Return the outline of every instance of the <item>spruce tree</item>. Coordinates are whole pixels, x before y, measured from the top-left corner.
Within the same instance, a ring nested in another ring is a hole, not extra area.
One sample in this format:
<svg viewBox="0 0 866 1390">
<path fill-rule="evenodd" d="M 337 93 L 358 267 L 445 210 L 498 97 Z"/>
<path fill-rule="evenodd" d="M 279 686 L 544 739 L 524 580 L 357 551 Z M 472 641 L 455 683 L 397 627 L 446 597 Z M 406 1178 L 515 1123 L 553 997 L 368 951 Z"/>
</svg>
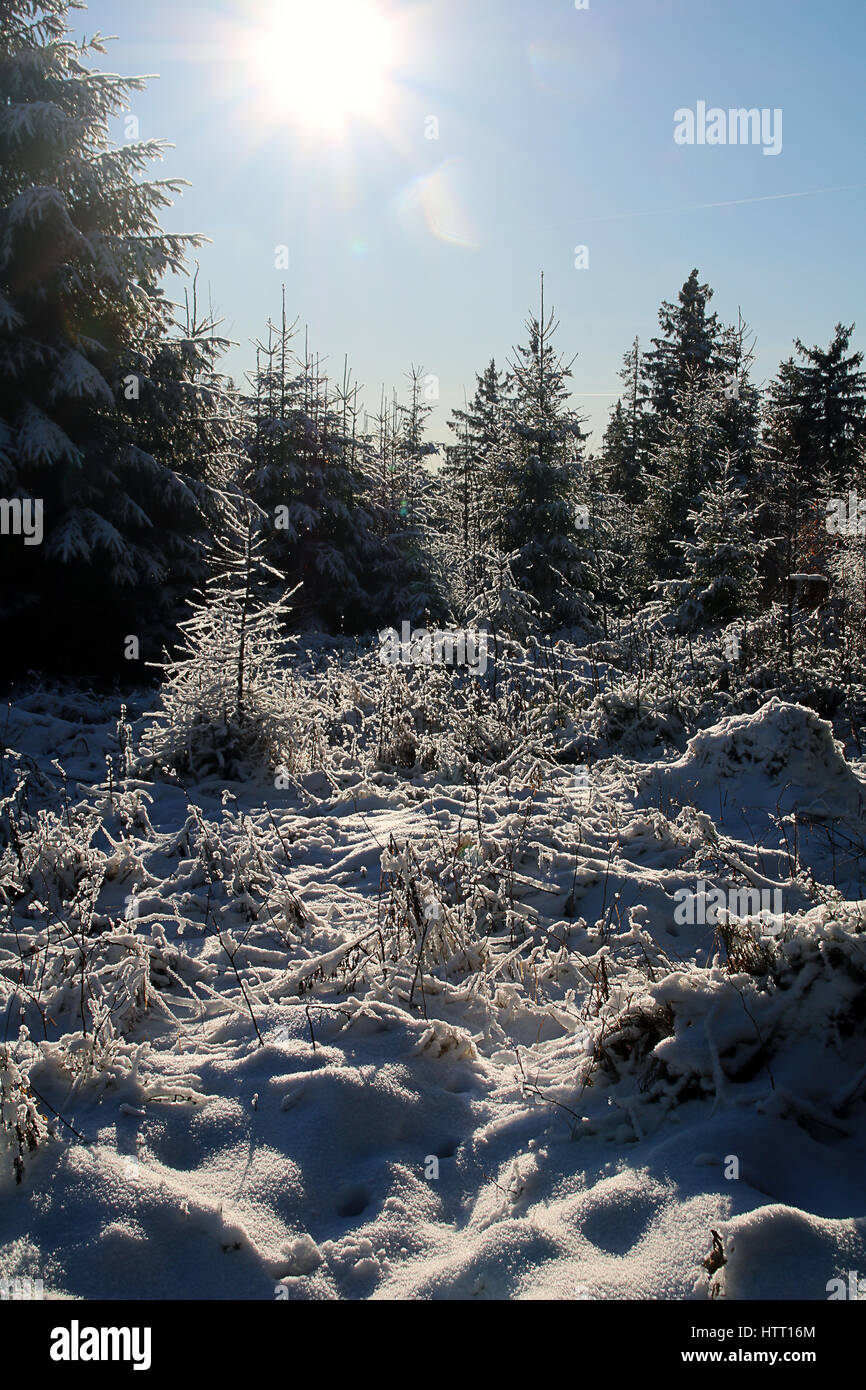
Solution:
<svg viewBox="0 0 866 1390">
<path fill-rule="evenodd" d="M 227 507 L 211 554 L 205 588 L 189 599 L 190 615 L 178 624 L 180 638 L 176 652 L 163 662 L 162 708 L 145 744 L 155 763 L 175 772 L 240 777 L 250 766 L 274 766 L 283 752 L 286 734 L 287 703 L 282 660 L 286 642 L 283 632 L 290 593 L 274 591 L 282 576 L 266 562 L 267 517 L 248 498 L 237 492 L 227 498 Z"/>
<path fill-rule="evenodd" d="M 646 357 L 645 366 L 654 409 L 664 415 L 671 414 L 675 393 L 683 386 L 687 372 L 702 374 L 712 367 L 720 328 L 717 314 L 707 312 L 713 292 L 709 285 L 700 283 L 698 270 L 694 267 L 679 292 L 677 303 L 663 301 L 659 311 L 659 323 L 664 336 L 652 339 L 652 347 Z"/>
<path fill-rule="evenodd" d="M 482 375 L 476 375 L 476 389 L 471 402 L 453 412 L 449 424 L 458 441 L 446 449 L 446 461 L 441 471 L 443 523 L 453 543 L 454 557 L 454 580 L 463 599 L 476 590 L 482 579 L 485 557 L 492 536 L 496 544 L 502 545 L 502 446 L 506 435 L 509 385 L 507 375 L 500 373 L 493 358 Z"/>
<path fill-rule="evenodd" d="M 719 471 L 725 438 L 719 421 L 720 409 L 718 384 L 696 367 L 687 373 L 683 384 L 675 393 L 672 412 L 664 427 L 660 444 L 653 450 L 650 461 L 651 477 L 646 501 L 641 514 L 641 540 L 637 560 L 642 585 L 649 591 L 655 582 L 682 577 L 682 561 L 676 542 L 692 539 L 694 511 Z"/>
<path fill-rule="evenodd" d="M 251 497 L 266 512 L 272 530 L 267 548 L 268 558 L 290 585 L 302 584 L 297 614 L 305 623 L 339 631 L 359 631 L 368 623 L 373 605 L 368 579 L 378 560 L 375 515 L 369 494 L 372 487 L 369 452 L 358 430 L 357 396 L 345 365 L 342 386 L 334 390 L 305 342 L 303 357 L 298 359 L 293 347 L 296 325 L 287 323 L 284 291 L 280 325 L 269 324 L 267 342 L 257 344 L 257 368 L 251 379 L 252 393 L 247 402 L 247 486 Z"/>
<path fill-rule="evenodd" d="M 0 490 L 5 500 L 40 504 L 43 521 L 43 544 L 24 545 L 20 536 L 0 536 L 3 638 L 21 662 L 72 669 L 112 665 L 121 655 L 122 636 L 137 633 L 198 571 L 205 533 L 200 491 L 174 467 L 170 449 L 152 451 L 140 417 L 149 409 L 142 383 L 163 373 L 159 344 L 169 334 L 173 310 L 158 288 L 165 271 L 183 271 L 185 253 L 198 239 L 161 233 L 157 216 L 182 186 L 178 180 L 146 181 L 141 174 L 164 147 L 158 140 L 111 145 L 108 125 L 145 83 L 96 72 L 86 65 L 88 54 L 105 52 L 100 36 L 78 44 L 69 36 L 69 0 L 5 0 L 0 35 Z M 82 621 L 68 621 L 73 604 Z"/>
<path fill-rule="evenodd" d="M 645 379 L 644 360 L 639 341 L 636 337 L 631 348 L 625 355 L 619 375 L 625 385 L 623 395 L 616 403 L 604 436 L 602 454 L 607 485 L 611 492 L 631 505 L 642 502 L 646 497 L 648 449 L 648 414 L 649 388 Z"/>
<path fill-rule="evenodd" d="M 755 611 L 760 587 L 759 561 L 761 546 L 753 534 L 747 492 L 737 476 L 735 458 L 729 449 L 725 449 L 719 474 L 708 484 L 699 506 L 690 509 L 688 517 L 693 533 L 691 538 L 677 543 L 683 557 L 684 580 L 670 588 L 680 602 L 679 618 L 681 627 L 691 629 L 752 615 Z"/>
<path fill-rule="evenodd" d="M 697 269 L 693 269 L 679 292 L 677 303 L 664 301 L 658 311 L 662 336 L 651 339 L 652 346 L 643 359 L 643 379 L 650 406 L 644 420 L 647 442 L 657 448 L 666 440 L 669 423 L 676 418 L 687 379 L 698 380 L 723 369 L 725 360 L 723 331 L 717 315 L 707 309 L 714 293 L 708 284 L 701 283 Z"/>
<path fill-rule="evenodd" d="M 766 541 L 765 578 L 770 597 L 781 604 L 785 623 L 785 643 L 789 667 L 794 665 L 795 655 L 796 574 L 817 568 L 813 555 L 817 542 L 826 549 L 829 538 L 823 531 L 823 498 L 831 487 L 828 476 L 807 471 L 803 457 L 810 446 L 809 437 L 804 435 L 802 417 L 799 406 L 793 362 L 784 363 L 768 394 L 763 431 L 757 455 L 752 491 L 756 533 Z"/>
<path fill-rule="evenodd" d="M 838 323 L 828 348 L 808 347 L 798 338 L 795 342 L 799 362 L 792 357 L 781 364 L 778 376 L 769 389 L 769 439 L 777 445 L 782 434 L 788 447 L 793 446 L 806 478 L 814 480 L 825 477 L 834 487 L 844 488 L 857 460 L 860 443 L 866 436 L 866 372 L 862 371 L 863 353 L 849 351 L 854 325 L 845 326 Z M 784 424 L 781 434 L 778 428 L 783 413 Z"/>
<path fill-rule="evenodd" d="M 720 421 L 726 444 L 732 455 L 735 474 L 743 481 L 749 481 L 753 472 L 761 425 L 761 393 L 751 380 L 751 370 L 754 360 L 754 337 L 750 335 L 750 328 L 738 311 L 738 325 L 725 328 L 722 333 L 721 367 L 722 403 Z"/>
<path fill-rule="evenodd" d="M 159 650 L 166 640 L 166 623 L 173 627 L 182 610 L 182 601 L 204 580 L 206 551 L 220 522 L 219 495 L 235 478 L 240 420 L 236 393 L 216 366 L 230 343 L 218 334 L 212 311 L 199 316 L 196 269 L 191 292 L 185 293 L 185 315 L 170 332 L 149 342 L 141 356 L 136 396 L 125 405 L 134 426 L 137 447 L 156 460 L 172 467 L 195 504 L 197 521 L 191 522 L 189 534 L 168 530 L 163 540 L 169 561 L 161 567 L 160 608 L 140 620 L 144 652 Z"/>
<path fill-rule="evenodd" d="M 551 340 L 558 326 L 553 313 L 545 315 L 542 277 L 541 311 L 527 320 L 528 341 L 517 348 L 510 368 L 516 388 L 502 467 L 505 551 L 516 554 L 512 567 L 515 579 L 538 603 L 545 623 L 554 628 L 594 620 L 588 589 L 586 536 L 578 518 L 581 502 L 582 462 L 585 437 L 579 415 L 568 404 L 568 384 L 572 366 L 555 353 Z"/>
<path fill-rule="evenodd" d="M 376 611 L 393 627 L 404 621 L 428 623 L 445 617 L 447 584 L 441 545 L 441 519 L 437 518 L 437 494 L 441 494 L 441 483 L 428 461 L 439 452 L 439 446 L 425 437 L 432 406 L 426 399 L 423 367 L 412 365 L 407 375 L 409 386 L 408 404 L 399 402 L 395 392 L 379 438 L 381 448 L 376 469 L 385 479 L 380 526 L 381 551 L 373 575 L 376 588 Z"/>
<path fill-rule="evenodd" d="M 437 496 L 434 478 L 424 469 L 414 490 L 414 516 L 410 518 L 409 503 L 402 486 L 406 467 L 404 413 L 395 389 L 388 398 L 382 386 L 379 414 L 372 420 L 372 431 L 365 431 L 363 438 L 376 545 L 368 570 L 368 588 L 371 598 L 367 627 L 398 626 L 404 620 L 421 621 L 429 610 L 442 613 L 444 586 L 441 582 L 439 557 L 434 528 L 445 529 L 443 520 L 436 515 Z M 425 412 L 412 427 L 417 437 L 420 425 L 422 445 Z"/>
<path fill-rule="evenodd" d="M 832 581 L 834 598 L 840 611 L 840 658 L 862 669 L 866 642 L 866 514 L 866 441 L 860 447 L 850 478 L 849 494 L 829 504 L 825 501 L 823 530 L 826 535 L 826 569 Z M 843 516 L 838 516 L 838 505 L 841 501 Z"/>
<path fill-rule="evenodd" d="M 587 589 L 591 595 L 604 637 L 608 636 L 612 621 L 627 604 L 630 592 L 629 576 L 634 570 L 634 549 L 636 541 L 635 520 L 638 508 L 623 499 L 609 484 L 609 462 L 602 454 L 601 458 L 589 457 L 585 465 L 583 494 L 587 500 L 579 508 L 580 533 L 583 537 L 584 570 Z"/>
</svg>

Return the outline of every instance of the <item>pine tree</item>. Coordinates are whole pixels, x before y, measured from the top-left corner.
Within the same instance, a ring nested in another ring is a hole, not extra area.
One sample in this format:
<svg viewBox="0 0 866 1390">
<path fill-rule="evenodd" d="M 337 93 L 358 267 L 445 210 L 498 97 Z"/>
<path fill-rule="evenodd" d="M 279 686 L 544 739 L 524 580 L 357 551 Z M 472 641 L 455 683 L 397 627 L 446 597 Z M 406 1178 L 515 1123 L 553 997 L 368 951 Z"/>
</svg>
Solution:
<svg viewBox="0 0 866 1390">
<path fill-rule="evenodd" d="M 441 471 L 445 520 L 453 533 L 459 565 L 458 578 L 464 593 L 473 592 L 481 579 L 483 555 L 492 531 L 501 543 L 501 480 L 498 474 L 502 443 L 505 436 L 508 398 L 508 377 L 497 370 L 492 358 L 483 374 L 476 376 L 476 391 L 464 408 L 453 411 L 449 424 L 458 441 L 446 450 L 446 461 Z"/>
<path fill-rule="evenodd" d="M 634 339 L 631 350 L 624 355 L 623 366 L 619 373 L 625 387 L 623 397 L 617 401 L 604 436 L 602 454 L 607 485 L 610 491 L 630 504 L 637 504 L 645 500 L 647 483 L 647 466 L 649 447 L 647 410 L 649 398 L 649 388 L 644 378 L 644 361 L 638 337 Z"/>
<path fill-rule="evenodd" d="M 604 636 L 608 636 L 613 619 L 629 608 L 636 597 L 634 556 L 639 544 L 638 520 L 640 508 L 625 500 L 609 484 L 610 463 L 603 450 L 598 456 L 589 455 L 584 465 L 581 492 L 585 500 L 578 508 L 585 563 L 585 582 Z"/>
<path fill-rule="evenodd" d="M 426 460 L 438 452 L 438 446 L 425 438 L 428 418 L 434 407 L 422 395 L 423 368 L 413 364 L 408 374 L 409 388 L 409 404 L 399 407 L 398 416 L 399 421 L 395 454 L 396 471 L 395 480 L 400 500 L 400 512 L 409 527 L 426 519 L 425 501 L 430 493 L 430 479 L 425 466 Z"/>
<path fill-rule="evenodd" d="M 143 650 L 159 650 L 167 638 L 166 625 L 175 626 L 184 598 L 205 580 L 205 555 L 213 532 L 220 525 L 219 493 L 232 482 L 236 468 L 239 415 L 236 394 L 217 367 L 218 358 L 230 347 L 227 340 L 219 336 L 212 310 L 201 318 L 198 309 L 196 268 L 191 293 L 185 293 L 185 316 L 170 334 L 153 340 L 141 355 L 134 396 L 125 407 L 135 428 L 137 446 L 156 461 L 171 467 L 194 501 L 198 521 L 185 534 L 168 529 L 163 540 L 169 561 L 161 567 L 160 610 L 140 620 Z"/>
<path fill-rule="evenodd" d="M 826 474 L 808 472 L 803 457 L 809 446 L 800 411 L 792 360 L 783 365 L 768 394 L 762 436 L 757 453 L 752 492 L 756 533 L 766 541 L 765 581 L 771 598 L 783 607 L 788 665 L 793 667 L 795 658 L 796 576 L 804 571 L 815 572 L 821 565 L 820 551 L 828 549 L 829 538 L 823 528 L 823 498 L 833 489 Z"/>
<path fill-rule="evenodd" d="M 378 532 L 381 548 L 372 572 L 377 620 L 398 628 L 402 620 L 425 623 L 445 617 L 447 584 L 441 544 L 442 520 L 437 514 L 437 497 L 441 492 L 441 483 L 427 461 L 438 452 L 438 445 L 425 438 L 428 419 L 433 407 L 426 399 L 423 367 L 413 365 L 409 372 L 409 404 L 399 402 L 395 391 L 386 405 L 384 395 L 375 450 L 375 470 L 381 481 Z"/>
<path fill-rule="evenodd" d="M 760 434 L 761 416 L 761 393 L 751 380 L 751 370 L 754 360 L 754 339 L 747 324 L 738 310 L 738 325 L 725 328 L 722 333 L 721 365 L 723 402 L 720 420 L 726 444 L 732 455 L 735 474 L 744 481 L 751 479 Z"/>
<path fill-rule="evenodd" d="M 848 496 L 825 506 L 823 531 L 826 535 L 826 569 L 832 581 L 833 598 L 839 611 L 838 634 L 839 659 L 843 679 L 849 683 L 854 668 L 862 673 L 864 652 L 866 648 L 866 512 L 866 443 L 862 443 L 850 478 L 851 486 Z M 837 510 L 838 502 L 843 502 L 844 519 L 840 519 Z"/>
<path fill-rule="evenodd" d="M 580 417 L 567 403 L 571 365 L 555 354 L 550 340 L 558 327 L 553 312 L 545 316 L 542 276 L 541 311 L 527 320 L 528 343 L 517 348 L 511 371 L 516 386 L 502 468 L 505 550 L 517 553 L 513 567 L 515 579 L 538 603 L 546 623 L 554 628 L 594 620 L 588 591 L 586 539 L 578 523 L 584 439 Z"/>
<path fill-rule="evenodd" d="M 813 480 L 826 479 L 835 487 L 844 488 L 856 462 L 860 443 L 866 436 L 866 372 L 862 371 L 863 353 L 848 351 L 854 326 L 838 323 L 828 349 L 808 347 L 798 338 L 795 344 L 800 363 L 792 357 L 781 364 L 777 378 L 769 388 L 769 436 L 770 443 L 779 443 L 773 433 L 784 415 L 783 431 L 787 447 L 794 447 L 805 476 Z"/>
<path fill-rule="evenodd" d="M 707 312 L 713 292 L 709 285 L 700 283 L 699 272 L 694 268 L 679 292 L 677 304 L 664 300 L 659 311 L 659 322 L 664 336 L 651 339 L 652 346 L 645 356 L 643 364 L 644 381 L 651 408 L 645 421 L 649 442 L 657 446 L 664 442 L 666 430 L 671 420 L 676 418 L 687 379 L 695 380 L 722 369 L 724 365 L 723 331 L 716 314 Z"/>
<path fill-rule="evenodd" d="M 696 368 L 689 371 L 674 397 L 672 414 L 665 424 L 661 442 L 653 451 L 650 462 L 651 478 L 641 518 L 641 541 L 637 560 L 642 585 L 649 590 L 655 582 L 682 577 L 682 562 L 676 542 L 693 538 L 693 513 L 718 473 L 724 446 L 723 432 L 719 423 L 720 408 L 718 387 L 714 379 Z"/>
<path fill-rule="evenodd" d="M 247 485 L 251 496 L 269 517 L 272 529 L 267 556 L 290 585 L 302 584 L 298 615 L 305 623 L 342 631 L 358 631 L 369 622 L 373 601 L 368 580 L 379 559 L 375 515 L 370 493 L 372 487 L 370 450 L 359 433 L 357 396 L 346 363 L 341 387 L 333 389 L 305 343 L 303 357 L 298 359 L 292 345 L 297 325 L 287 323 L 284 291 L 280 326 L 269 324 L 267 343 L 257 343 L 257 368 L 251 379 L 252 395 L 248 400 Z"/>
<path fill-rule="evenodd" d="M 265 561 L 266 517 L 247 497 L 232 495 L 210 558 L 206 587 L 189 601 L 191 615 L 179 623 L 180 641 L 177 653 L 163 662 L 162 710 L 147 739 L 147 748 L 156 763 L 175 772 L 240 777 L 249 766 L 274 766 L 283 751 L 288 701 L 282 674 L 283 628 L 288 611 L 288 591 L 275 598 L 271 594 L 280 574 Z"/>
<path fill-rule="evenodd" d="M 0 536 L 0 578 L 6 646 L 16 648 L 18 659 L 75 670 L 89 663 L 109 665 L 121 654 L 121 634 L 134 632 L 197 572 L 205 533 L 200 496 L 167 457 L 155 455 L 142 443 L 140 381 L 160 376 L 159 344 L 171 329 L 172 309 L 158 288 L 165 271 L 183 271 L 185 253 L 198 239 L 161 233 L 157 214 L 183 186 L 178 180 L 145 181 L 141 174 L 164 147 L 158 140 L 111 146 L 107 126 L 145 83 L 95 72 L 84 64 L 88 54 L 105 52 L 99 36 L 77 45 L 68 34 L 68 0 L 5 0 L 0 41 L 0 488 L 5 499 L 29 499 L 42 507 L 44 542 L 25 546 L 19 537 Z M 73 603 L 87 623 L 68 622 Z M 94 646 L 83 649 L 90 630 Z"/>
<path fill-rule="evenodd" d="M 534 598 L 518 585 L 513 572 L 513 565 L 518 557 L 516 553 L 510 555 L 491 549 L 486 553 L 481 584 L 467 604 L 466 619 L 470 625 L 484 627 L 494 635 L 525 641 L 537 626 L 538 605 Z"/>
<path fill-rule="evenodd" d="M 684 579 L 669 590 L 680 602 L 679 618 L 681 627 L 690 629 L 752 615 L 755 611 L 760 587 L 759 561 L 761 548 L 753 533 L 746 489 L 737 479 L 735 456 L 726 448 L 719 474 L 709 484 L 699 506 L 689 510 L 688 519 L 693 531 L 692 539 L 677 542 L 684 561 Z"/>
<path fill-rule="evenodd" d="M 837 324 L 829 349 L 807 348 L 799 338 L 795 344 L 801 363 L 792 356 L 782 363 L 768 391 L 754 490 L 759 532 L 768 539 L 768 585 L 784 606 L 788 664 L 793 666 L 795 657 L 796 574 L 834 574 L 833 561 L 839 559 L 824 525 L 827 497 L 846 498 L 860 466 L 860 454 L 866 434 L 866 373 L 861 371 L 863 353 L 848 351 L 854 325 Z"/>
</svg>

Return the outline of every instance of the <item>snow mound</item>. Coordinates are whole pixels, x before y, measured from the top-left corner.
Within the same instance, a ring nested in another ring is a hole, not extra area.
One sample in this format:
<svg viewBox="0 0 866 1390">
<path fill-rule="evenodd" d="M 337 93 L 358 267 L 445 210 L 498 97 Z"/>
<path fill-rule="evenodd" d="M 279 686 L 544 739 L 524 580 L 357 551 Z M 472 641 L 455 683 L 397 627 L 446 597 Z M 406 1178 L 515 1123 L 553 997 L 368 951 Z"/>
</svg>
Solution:
<svg viewBox="0 0 866 1390">
<path fill-rule="evenodd" d="M 675 1105 L 704 1096 L 714 1097 L 714 1111 L 744 1104 L 754 1105 L 756 1112 L 793 1122 L 826 1143 L 851 1135 L 852 1116 L 866 1076 L 866 1059 L 859 1022 L 866 992 L 862 903 L 816 907 L 791 924 L 789 939 L 758 941 L 746 926 L 740 926 L 741 966 L 679 967 L 639 991 L 640 976 L 634 975 L 628 1008 L 621 1009 L 622 990 L 613 990 L 590 1027 L 595 1042 L 587 1071 L 600 1067 L 593 1080 L 596 1097 L 608 1086 L 639 1135 L 648 1134 L 659 1123 L 656 1106 L 668 1113 Z"/>
<path fill-rule="evenodd" d="M 773 1204 L 748 1213 L 722 1226 L 721 1235 L 726 1263 L 715 1275 L 713 1293 L 729 1299 L 746 1300 L 762 1298 L 765 1285 L 765 1270 L 769 1263 L 775 1268 L 774 1297 L 785 1301 L 807 1298 L 857 1299 L 866 1296 L 866 1284 L 859 1288 L 866 1238 L 866 1223 L 863 1219 L 825 1220 L 782 1205 Z"/>
<path fill-rule="evenodd" d="M 683 757 L 669 766 L 669 772 L 689 781 L 744 779 L 758 773 L 771 782 L 784 784 L 799 812 L 815 817 L 862 815 L 866 789 L 847 763 L 841 744 L 834 738 L 831 725 L 808 708 L 774 698 L 755 712 L 726 718 L 690 739 Z"/>
</svg>

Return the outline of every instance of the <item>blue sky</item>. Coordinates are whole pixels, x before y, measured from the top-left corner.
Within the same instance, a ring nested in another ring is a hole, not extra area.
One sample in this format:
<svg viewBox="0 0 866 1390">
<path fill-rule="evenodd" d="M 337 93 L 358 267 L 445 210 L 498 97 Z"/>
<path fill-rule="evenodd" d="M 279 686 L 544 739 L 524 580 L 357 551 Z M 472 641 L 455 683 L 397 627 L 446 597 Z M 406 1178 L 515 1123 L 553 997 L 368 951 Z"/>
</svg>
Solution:
<svg viewBox="0 0 866 1390">
<path fill-rule="evenodd" d="M 866 22 L 863 0 L 592 0 L 579 11 L 572 0 L 379 0 L 393 44 L 387 94 L 373 120 L 349 110 L 338 134 L 311 126 L 287 98 L 264 21 L 287 0 L 97 0 L 73 18 L 76 32 L 118 34 L 99 66 L 114 72 L 160 74 L 132 104 L 142 138 L 166 138 L 175 144 L 155 174 L 186 177 L 192 185 L 162 219 L 166 229 L 203 232 L 212 239 L 198 254 L 202 285 L 237 343 L 225 365 L 238 378 L 253 362 L 250 342 L 278 312 L 284 280 L 290 317 L 309 325 L 311 344 L 340 376 L 345 353 L 372 411 L 381 387 L 402 386 L 411 361 L 438 377 L 441 394 L 431 433 L 448 439 L 445 420 L 492 355 L 501 361 L 522 337 L 524 316 L 537 302 L 540 269 L 560 321 L 559 346 L 575 362 L 573 389 L 597 441 L 619 388 L 617 370 L 635 334 L 649 342 L 662 298 L 672 299 L 693 265 L 715 290 L 714 307 L 727 322 L 741 310 L 757 335 L 757 380 L 770 378 L 795 337 L 826 343 L 837 320 L 858 322 L 855 345 L 866 346 L 863 259 L 866 169 L 862 99 Z M 677 145 L 673 113 L 700 101 L 711 107 L 782 108 L 784 140 L 776 157 L 753 145 Z M 275 246 L 289 247 L 289 270 L 275 267 Z M 577 245 L 589 247 L 589 268 L 574 268 Z M 430 115 L 438 119 L 438 139 L 428 139 Z"/>
</svg>

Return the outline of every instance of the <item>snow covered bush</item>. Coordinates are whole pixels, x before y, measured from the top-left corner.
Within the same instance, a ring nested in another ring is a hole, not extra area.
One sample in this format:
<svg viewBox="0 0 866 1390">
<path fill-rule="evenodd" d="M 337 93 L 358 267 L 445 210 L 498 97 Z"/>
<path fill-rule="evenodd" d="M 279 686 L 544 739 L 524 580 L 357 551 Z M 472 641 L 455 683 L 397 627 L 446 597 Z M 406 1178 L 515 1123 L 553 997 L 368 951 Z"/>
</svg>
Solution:
<svg viewBox="0 0 866 1390">
<path fill-rule="evenodd" d="M 612 972 L 610 994 L 589 1022 L 593 1045 L 582 1069 L 583 1082 L 614 1094 L 617 1106 L 629 1115 L 637 1137 L 653 1130 L 670 1109 L 692 1098 L 715 1097 L 716 1107 L 755 1102 L 764 1113 L 792 1117 L 812 1132 L 847 1133 L 845 1115 L 860 1093 L 866 1069 L 866 1054 L 862 1042 L 862 1021 L 866 1007 L 866 954 L 863 947 L 866 916 L 863 902 L 819 906 L 793 920 L 785 940 L 767 932 L 759 918 L 730 921 L 717 932 L 719 950 L 706 968 L 691 963 L 658 970 L 658 959 L 650 969 L 619 964 Z M 797 1039 L 814 1038 L 808 1070 L 798 1064 Z M 828 1093 L 826 1075 L 836 1078 Z"/>
<path fill-rule="evenodd" d="M 389 850 L 383 854 L 382 861 L 384 884 L 389 893 L 384 919 L 387 934 L 392 937 L 396 952 L 415 954 L 422 981 L 425 960 L 431 964 L 444 964 L 452 959 L 457 949 L 458 938 L 449 919 L 435 893 L 419 872 L 409 846 L 399 846 L 392 841 Z"/>
<path fill-rule="evenodd" d="M 624 681 L 618 687 L 596 697 L 591 708 L 593 736 L 602 744 L 609 743 L 620 745 L 632 751 L 656 747 L 665 743 L 676 746 L 683 738 L 686 726 L 679 702 L 672 698 L 659 695 L 633 681 Z"/>
<path fill-rule="evenodd" d="M 12 1015 L 20 1014 L 45 1034 L 60 1039 L 62 1059 L 75 1070 L 101 1070 L 106 1057 L 151 1005 L 150 971 L 160 951 L 129 921 L 106 909 L 105 899 L 116 891 L 115 884 L 141 882 L 145 875 L 135 847 L 136 836 L 152 832 L 141 790 L 125 788 L 77 804 L 68 799 L 61 812 L 45 809 L 16 823 L 14 835 L 0 854 L 0 1008 Z"/>
<path fill-rule="evenodd" d="M 83 805 L 67 805 L 63 813 L 43 808 L 31 819 L 17 822 L 14 834 L 0 857 L 0 901 L 13 907 L 20 899 L 36 898 L 47 912 L 69 920 L 73 910 L 98 893 L 105 856 L 91 844 L 100 820 L 95 807 Z"/>
<path fill-rule="evenodd" d="M 418 750 L 418 739 L 410 701 L 409 684 L 405 673 L 397 669 L 387 668 L 387 673 L 380 688 L 379 728 L 376 758 L 380 764 L 412 769 L 416 765 Z"/>
<path fill-rule="evenodd" d="M 27 1046 L 27 1030 L 22 1028 L 19 1039 L 18 1058 L 14 1047 L 8 1043 L 0 1044 L 0 1156 L 6 1161 L 10 1160 L 16 1182 L 20 1184 L 24 1175 L 26 1158 L 49 1136 L 48 1123 L 39 1110 L 37 1101 L 31 1089 L 28 1063 L 22 1055 Z"/>
<path fill-rule="evenodd" d="M 468 870 L 463 883 L 443 884 L 438 875 L 429 872 L 409 845 L 398 845 L 393 839 L 382 856 L 383 898 L 380 904 L 379 920 L 395 960 L 405 959 L 414 964 L 422 989 L 425 985 L 425 971 L 444 977 L 481 971 L 488 956 L 485 940 L 490 921 L 489 907 L 494 893 L 484 894 L 469 864 L 463 866 Z M 464 843 L 455 847 L 455 854 L 461 854 L 468 846 Z M 482 925 L 482 912 L 487 921 L 487 930 Z"/>
</svg>

